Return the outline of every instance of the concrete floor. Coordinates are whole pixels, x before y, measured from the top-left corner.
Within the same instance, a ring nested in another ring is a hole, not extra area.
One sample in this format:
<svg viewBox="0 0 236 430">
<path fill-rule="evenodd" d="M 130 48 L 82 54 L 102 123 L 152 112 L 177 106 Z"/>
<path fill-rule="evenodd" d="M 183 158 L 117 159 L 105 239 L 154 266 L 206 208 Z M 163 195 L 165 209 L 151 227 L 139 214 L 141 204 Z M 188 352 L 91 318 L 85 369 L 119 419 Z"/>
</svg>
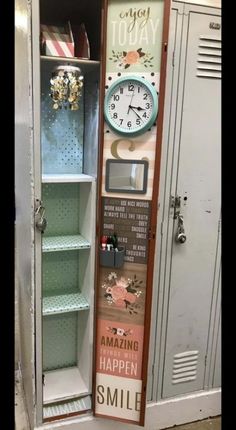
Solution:
<svg viewBox="0 0 236 430">
<path fill-rule="evenodd" d="M 221 417 L 215 417 L 217 418 L 207 419 L 202 421 L 194 422 L 196 423 L 184 424 L 186 425 L 172 427 L 173 430 L 221 430 Z"/>
</svg>

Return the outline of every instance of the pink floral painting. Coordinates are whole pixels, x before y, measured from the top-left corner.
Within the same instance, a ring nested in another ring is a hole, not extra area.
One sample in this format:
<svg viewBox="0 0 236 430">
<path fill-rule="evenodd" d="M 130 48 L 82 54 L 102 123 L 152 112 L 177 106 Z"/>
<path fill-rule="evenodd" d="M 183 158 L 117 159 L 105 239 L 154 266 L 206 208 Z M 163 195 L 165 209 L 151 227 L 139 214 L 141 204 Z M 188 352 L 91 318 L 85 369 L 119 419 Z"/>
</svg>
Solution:
<svg viewBox="0 0 236 430">
<path fill-rule="evenodd" d="M 110 327 L 106 327 L 106 330 L 110 333 L 120 336 L 126 336 L 131 335 L 133 334 L 133 330 L 130 329 L 126 330 L 123 328 L 118 327 L 114 327 L 108 326 Z"/>
<path fill-rule="evenodd" d="M 142 293 L 138 288 L 140 287 L 143 282 L 142 280 L 138 280 L 135 274 L 132 280 L 131 278 L 126 279 L 123 277 L 118 278 L 116 272 L 111 272 L 107 277 L 103 283 L 102 287 L 105 291 L 104 297 L 105 297 L 109 305 L 113 305 L 119 308 L 123 308 L 128 310 L 130 314 L 137 314 L 139 306 L 138 299 Z"/>
<path fill-rule="evenodd" d="M 116 64 L 118 69 L 126 69 L 130 67 L 130 66 L 134 66 L 140 64 L 147 68 L 148 67 L 153 67 L 152 61 L 154 57 L 149 53 L 142 52 L 142 48 L 140 48 L 135 51 L 119 51 L 115 52 L 113 49 L 112 52 L 111 57 L 108 59 L 110 60 L 118 64 Z"/>
</svg>

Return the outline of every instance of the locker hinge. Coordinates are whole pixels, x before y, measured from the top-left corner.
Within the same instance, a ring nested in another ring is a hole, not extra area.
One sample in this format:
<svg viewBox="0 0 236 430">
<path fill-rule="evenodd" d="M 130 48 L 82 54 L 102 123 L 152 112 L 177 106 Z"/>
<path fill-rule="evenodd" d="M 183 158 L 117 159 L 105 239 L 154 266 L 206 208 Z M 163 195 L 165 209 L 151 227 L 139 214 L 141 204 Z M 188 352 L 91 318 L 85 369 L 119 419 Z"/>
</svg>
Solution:
<svg viewBox="0 0 236 430">
<path fill-rule="evenodd" d="M 207 355 L 205 355 L 204 364 L 205 362 L 205 368 L 207 364 Z"/>
<path fill-rule="evenodd" d="M 154 363 L 152 366 L 152 376 L 154 376 Z"/>
<path fill-rule="evenodd" d="M 173 51 L 172 56 L 172 67 L 176 66 L 175 65 L 175 51 Z"/>
<path fill-rule="evenodd" d="M 221 228 L 221 220 L 219 220 L 218 223 L 218 232 L 220 232 Z"/>
<path fill-rule="evenodd" d="M 177 219 L 178 215 L 180 214 L 181 202 L 181 197 L 177 195 L 176 197 L 175 195 L 175 197 L 171 195 L 170 198 L 170 207 L 173 208 L 174 208 L 174 217 L 172 218 Z"/>
<path fill-rule="evenodd" d="M 163 236 L 163 220 L 161 223 L 161 236 Z"/>
</svg>

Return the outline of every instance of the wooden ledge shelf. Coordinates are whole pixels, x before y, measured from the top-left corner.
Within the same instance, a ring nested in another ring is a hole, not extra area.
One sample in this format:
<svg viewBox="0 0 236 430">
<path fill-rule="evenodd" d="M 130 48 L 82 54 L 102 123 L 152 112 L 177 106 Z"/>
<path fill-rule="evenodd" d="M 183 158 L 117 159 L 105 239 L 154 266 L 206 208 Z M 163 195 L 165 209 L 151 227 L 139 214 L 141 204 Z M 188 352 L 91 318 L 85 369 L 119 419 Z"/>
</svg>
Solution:
<svg viewBox="0 0 236 430">
<path fill-rule="evenodd" d="M 43 297 L 43 316 L 54 315 L 70 312 L 80 311 L 89 309 L 89 304 L 86 300 L 81 293 L 74 293 L 76 294 L 71 294 Z"/>
<path fill-rule="evenodd" d="M 43 397 L 44 405 L 51 403 L 58 402 L 71 398 L 75 398 L 83 395 L 84 396 L 90 394 L 86 385 L 77 367 L 70 367 L 72 368 L 67 368 L 55 370 L 44 372 L 44 376 Z"/>
<path fill-rule="evenodd" d="M 78 65 L 84 73 L 89 72 L 99 67 L 100 65 L 100 61 L 93 60 L 87 59 L 83 59 L 72 57 L 47 56 L 41 55 L 40 57 L 43 63 L 55 63 L 55 67 L 56 66 L 58 62 L 58 65 L 66 64 L 64 65 Z"/>
<path fill-rule="evenodd" d="M 59 236 L 43 237 L 43 244 L 42 248 L 43 252 L 51 252 L 64 251 L 84 249 L 89 249 L 91 245 L 90 244 L 83 236 L 79 235 L 66 235 L 62 236 Z"/>
<path fill-rule="evenodd" d="M 43 174 L 42 177 L 42 183 L 79 183 L 83 182 L 87 183 L 88 182 L 95 182 L 95 178 L 92 176 L 85 174 Z"/>
</svg>

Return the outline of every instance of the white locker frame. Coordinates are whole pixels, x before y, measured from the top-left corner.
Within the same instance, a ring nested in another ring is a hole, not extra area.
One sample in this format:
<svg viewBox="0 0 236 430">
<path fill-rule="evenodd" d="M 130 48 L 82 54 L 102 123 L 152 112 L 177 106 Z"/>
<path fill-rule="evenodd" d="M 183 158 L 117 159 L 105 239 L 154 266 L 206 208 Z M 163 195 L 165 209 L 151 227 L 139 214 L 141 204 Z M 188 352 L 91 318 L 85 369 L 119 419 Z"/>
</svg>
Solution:
<svg viewBox="0 0 236 430">
<path fill-rule="evenodd" d="M 43 418 L 42 361 L 42 260 L 42 235 L 35 227 L 35 205 L 36 199 L 41 200 L 42 184 L 44 180 L 41 170 L 41 120 L 40 109 L 41 99 L 40 48 L 39 44 L 40 36 L 40 22 L 39 1 L 18 0 L 16 6 L 16 21 L 20 23 L 16 31 L 17 48 L 16 53 L 22 57 L 16 59 L 16 64 L 22 67 L 17 69 L 16 88 L 16 211 L 16 282 L 19 286 L 19 299 L 21 331 L 21 358 L 20 367 L 31 428 L 35 428 L 42 423 Z M 90 177 L 89 180 L 91 192 L 89 203 L 91 218 L 91 228 L 83 227 L 87 234 L 92 237 L 90 252 L 90 264 L 94 268 L 95 254 L 95 219 L 96 181 Z M 92 356 L 93 320 L 91 316 L 86 330 L 90 350 L 88 363 L 90 363 L 91 374 L 88 383 L 90 391 L 92 391 Z M 95 175 L 94 166 L 97 157 L 93 153 L 93 166 L 89 161 L 85 160 L 85 168 Z M 93 296 L 93 290 L 90 299 L 90 315 L 94 313 Z M 77 183 L 87 182 L 84 178 L 77 178 L 72 182 Z M 90 270 L 91 286 L 94 286 L 94 276 Z M 27 121 L 23 135 L 21 126 Z"/>
<path fill-rule="evenodd" d="M 17 73 L 15 77 L 16 111 L 15 109 L 15 161 L 16 223 L 15 236 L 16 258 L 15 266 L 16 274 L 16 283 L 18 290 L 18 296 L 20 313 L 19 317 L 20 333 L 20 342 L 19 349 L 20 355 L 19 370 L 22 375 L 22 379 L 29 419 L 32 429 L 34 424 L 34 416 L 36 400 L 35 385 L 35 379 L 34 334 L 35 330 L 34 309 L 35 294 L 34 285 L 34 262 L 35 258 L 34 243 L 34 199 L 33 136 L 32 78 L 31 55 L 31 40 L 29 36 L 31 27 L 31 5 L 25 0 L 18 0 L 15 6 L 15 23 L 16 27 L 15 38 L 16 45 L 15 54 L 15 64 L 17 64 Z"/>
<path fill-rule="evenodd" d="M 162 389 L 163 385 L 165 350 L 167 323 L 167 313 L 169 298 L 168 278 L 170 274 L 171 238 L 168 239 L 170 200 L 170 196 L 176 193 L 175 187 L 178 164 L 178 144 L 175 148 L 175 141 L 178 142 L 178 138 L 174 139 L 173 134 L 179 135 L 181 122 L 185 64 L 186 38 L 188 27 L 188 14 L 192 11 L 206 14 L 221 15 L 220 9 L 206 7 L 205 5 L 199 6 L 182 2 L 172 1 L 172 13 L 170 22 L 168 56 L 167 63 L 167 79 L 164 120 L 162 155 L 161 162 L 160 187 L 158 206 L 160 213 L 158 218 L 157 229 L 154 286 L 152 309 L 153 315 L 151 333 L 151 345 L 156 346 L 150 351 L 149 362 L 149 381 L 153 381 L 148 391 L 149 400 L 158 401 L 162 400 Z M 220 323 L 220 304 L 221 300 L 220 279 L 220 262 L 221 232 L 219 223 L 217 242 L 217 250 L 215 262 L 215 270 L 214 283 L 212 291 L 211 310 L 209 325 L 206 329 L 208 336 L 204 385 L 204 390 L 210 390 L 219 386 L 215 381 L 220 381 L 220 369 L 216 370 L 219 372 L 214 381 L 215 362 L 220 363 L 220 337 L 219 333 Z"/>
</svg>

